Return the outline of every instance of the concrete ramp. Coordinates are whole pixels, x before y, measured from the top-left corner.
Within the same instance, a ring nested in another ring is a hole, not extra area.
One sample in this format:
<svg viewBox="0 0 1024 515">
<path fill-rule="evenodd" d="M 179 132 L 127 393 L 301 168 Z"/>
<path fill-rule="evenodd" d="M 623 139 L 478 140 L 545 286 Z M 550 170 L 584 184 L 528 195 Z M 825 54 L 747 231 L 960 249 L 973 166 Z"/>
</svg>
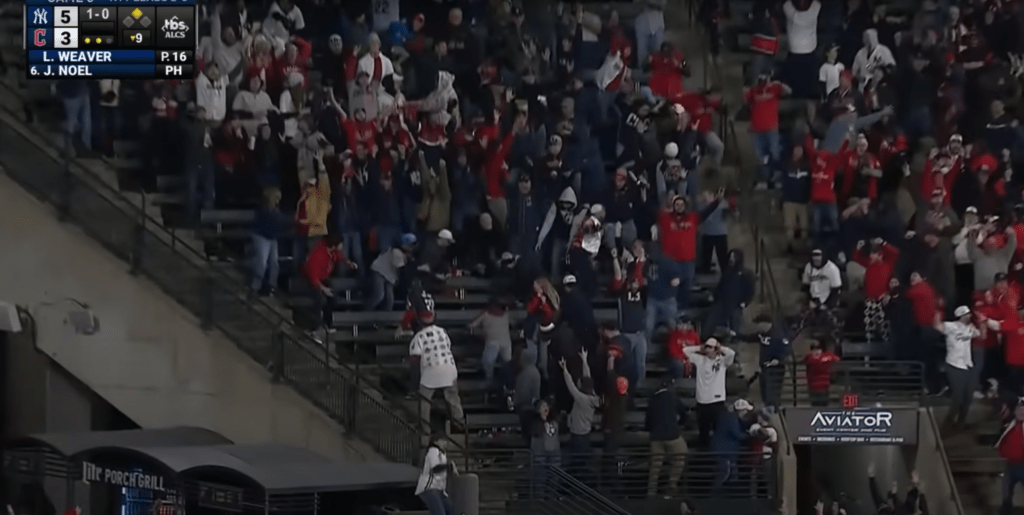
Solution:
<svg viewBox="0 0 1024 515">
<path fill-rule="evenodd" d="M 4 173 L 0 177 L 0 299 L 24 308 L 35 321 L 34 344 L 45 354 L 144 429 L 188 425 L 211 429 L 240 444 L 272 442 L 302 446 L 333 458 L 351 461 L 383 461 L 369 447 L 343 434 L 343 428 L 288 386 L 272 383 L 270 374 L 218 332 L 202 332 L 196 319 L 149 281 L 128 274 L 128 266 L 74 226 L 57 222 L 52 208 L 34 199 Z M 93 335 L 76 334 L 68 313 L 82 308 L 78 304 L 86 304 L 99 321 L 99 330 Z M 17 337 L 13 344 L 32 345 L 32 332 Z"/>
</svg>

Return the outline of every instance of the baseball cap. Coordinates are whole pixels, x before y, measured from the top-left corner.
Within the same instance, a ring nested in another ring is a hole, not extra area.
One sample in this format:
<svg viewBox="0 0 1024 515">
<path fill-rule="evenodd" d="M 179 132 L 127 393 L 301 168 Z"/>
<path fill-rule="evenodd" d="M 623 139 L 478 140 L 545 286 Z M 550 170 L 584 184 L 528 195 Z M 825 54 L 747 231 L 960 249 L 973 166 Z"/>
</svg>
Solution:
<svg viewBox="0 0 1024 515">
<path fill-rule="evenodd" d="M 978 210 L 977 208 L 973 206 L 970 206 L 966 208 L 965 213 L 969 213 L 978 214 Z"/>
<path fill-rule="evenodd" d="M 955 317 L 958 318 L 968 315 L 972 311 L 966 306 L 960 306 L 955 309 L 954 314 Z"/>
<path fill-rule="evenodd" d="M 577 284 L 577 278 L 573 275 L 570 274 L 563 277 L 562 281 L 563 285 Z"/>
<path fill-rule="evenodd" d="M 751 403 L 744 399 L 737 399 L 733 406 L 735 411 L 752 411 L 753 407 Z"/>
<path fill-rule="evenodd" d="M 820 249 L 813 249 L 811 253 L 812 256 L 822 256 L 823 254 L 822 250 Z"/>
<path fill-rule="evenodd" d="M 438 234 L 438 238 L 449 241 L 454 243 L 455 241 L 454 237 L 451 231 L 447 229 L 442 229 Z"/>
<path fill-rule="evenodd" d="M 401 245 L 411 245 L 417 243 L 417 238 L 414 234 L 410 233 L 406 233 L 401 236 L 400 241 Z"/>
</svg>

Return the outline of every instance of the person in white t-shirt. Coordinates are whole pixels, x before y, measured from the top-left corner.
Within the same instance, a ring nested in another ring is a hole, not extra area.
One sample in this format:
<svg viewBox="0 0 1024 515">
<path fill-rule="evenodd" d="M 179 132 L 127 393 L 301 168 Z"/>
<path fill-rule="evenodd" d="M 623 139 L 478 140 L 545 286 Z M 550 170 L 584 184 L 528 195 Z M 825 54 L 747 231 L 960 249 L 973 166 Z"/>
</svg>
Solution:
<svg viewBox="0 0 1024 515">
<path fill-rule="evenodd" d="M 455 509 L 447 490 L 450 474 L 459 475 L 454 462 L 449 461 L 446 453 L 448 441 L 444 435 L 433 435 L 423 461 L 423 467 L 417 483 L 415 494 L 423 501 L 431 515 L 455 515 Z"/>
<path fill-rule="evenodd" d="M 876 68 L 894 66 L 896 62 L 890 49 L 879 41 L 876 29 L 866 29 L 863 34 L 863 41 L 864 45 L 856 54 L 853 61 L 851 71 L 859 82 L 859 86 L 862 91 L 872 77 Z"/>
<path fill-rule="evenodd" d="M 785 65 L 786 73 L 785 83 L 794 91 L 793 98 L 813 98 L 817 97 L 815 74 L 819 67 L 819 61 L 816 53 L 817 47 L 817 34 L 818 16 L 821 9 L 821 3 L 817 0 L 787 0 L 783 5 L 783 9 L 787 23 L 787 38 L 789 50 Z"/>
<path fill-rule="evenodd" d="M 838 56 L 839 46 L 833 43 L 825 53 L 826 62 L 822 64 L 819 70 L 819 81 L 822 88 L 822 99 L 827 98 L 832 91 L 839 87 L 840 83 L 840 73 L 845 70 L 845 65 L 838 61 Z"/>
<path fill-rule="evenodd" d="M 964 425 L 972 401 L 974 388 L 977 381 L 973 379 L 972 340 L 982 335 L 981 331 L 972 321 L 972 311 L 966 306 L 958 306 L 954 312 L 955 321 L 936 321 L 935 329 L 945 335 L 946 349 L 946 355 L 945 360 L 948 385 L 951 395 L 951 406 L 945 421 L 949 425 Z"/>
<path fill-rule="evenodd" d="M 249 89 L 237 92 L 232 105 L 232 110 L 236 117 L 240 126 L 244 129 L 250 138 L 256 138 L 259 126 L 265 124 L 268 113 L 277 109 L 264 87 L 263 80 L 258 76 L 254 76 L 249 79 Z"/>
<path fill-rule="evenodd" d="M 227 113 L 227 94 L 228 78 L 222 75 L 218 64 L 214 62 L 207 65 L 203 72 L 197 78 L 195 82 L 197 106 L 204 108 L 207 115 L 207 120 L 215 125 L 219 125 L 224 119 Z"/>
<path fill-rule="evenodd" d="M 453 426 L 461 426 L 464 416 L 461 401 L 457 387 L 458 370 L 451 349 L 451 341 L 447 332 L 439 326 L 435 325 L 435 316 L 433 312 L 421 313 L 421 321 L 425 326 L 412 337 L 409 352 L 413 376 L 418 376 L 421 420 L 426 428 L 430 429 L 430 412 L 433 394 L 440 389 L 449 408 Z"/>
<path fill-rule="evenodd" d="M 830 260 L 824 258 L 823 252 L 819 249 L 813 249 L 810 260 L 804 268 L 802 276 L 803 291 L 808 294 L 808 302 L 791 333 L 794 337 L 810 325 L 822 326 L 830 332 L 834 344 L 839 343 L 840 323 L 834 311 L 835 306 L 839 299 L 839 291 L 842 286 L 842 278 L 839 267 Z"/>
<path fill-rule="evenodd" d="M 725 408 L 726 392 L 726 370 L 733 365 L 736 356 L 735 351 L 721 345 L 717 339 L 711 337 L 700 347 L 684 347 L 683 351 L 690 363 L 694 365 L 696 381 L 696 407 L 700 437 L 700 448 L 706 447 L 710 440 L 710 435 L 717 421 L 718 415 Z"/>
</svg>

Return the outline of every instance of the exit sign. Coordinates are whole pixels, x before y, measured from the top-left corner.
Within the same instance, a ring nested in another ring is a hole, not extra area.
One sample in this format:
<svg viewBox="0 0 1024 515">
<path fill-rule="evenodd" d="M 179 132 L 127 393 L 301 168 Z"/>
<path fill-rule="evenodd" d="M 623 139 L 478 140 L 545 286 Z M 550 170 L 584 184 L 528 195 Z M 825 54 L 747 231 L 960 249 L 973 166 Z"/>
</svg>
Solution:
<svg viewBox="0 0 1024 515">
<path fill-rule="evenodd" d="M 844 409 L 853 409 L 858 407 L 859 403 L 859 399 L 857 394 L 849 393 L 843 395 L 842 402 Z"/>
</svg>

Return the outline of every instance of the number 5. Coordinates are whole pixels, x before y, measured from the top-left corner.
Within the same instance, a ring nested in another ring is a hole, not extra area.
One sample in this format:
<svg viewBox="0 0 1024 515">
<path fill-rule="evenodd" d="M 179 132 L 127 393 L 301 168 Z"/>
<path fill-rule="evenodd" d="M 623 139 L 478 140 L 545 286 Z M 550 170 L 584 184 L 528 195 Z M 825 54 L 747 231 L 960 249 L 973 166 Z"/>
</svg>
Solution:
<svg viewBox="0 0 1024 515">
<path fill-rule="evenodd" d="M 70 11 L 65 10 L 61 12 L 61 21 L 63 24 L 67 24 L 71 22 L 70 15 Z"/>
</svg>

